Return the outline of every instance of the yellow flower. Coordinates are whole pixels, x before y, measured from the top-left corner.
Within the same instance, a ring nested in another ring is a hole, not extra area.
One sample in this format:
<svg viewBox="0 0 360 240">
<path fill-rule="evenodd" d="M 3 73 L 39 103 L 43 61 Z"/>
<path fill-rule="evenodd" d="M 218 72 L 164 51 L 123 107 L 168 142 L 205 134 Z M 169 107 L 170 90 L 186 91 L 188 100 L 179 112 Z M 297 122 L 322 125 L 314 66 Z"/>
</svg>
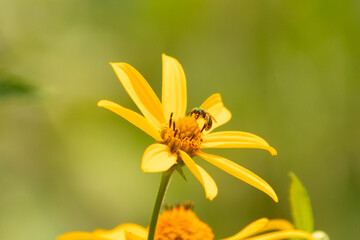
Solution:
<svg viewBox="0 0 360 240">
<path fill-rule="evenodd" d="M 143 116 L 116 103 L 106 100 L 99 101 L 98 106 L 103 107 L 121 116 L 155 139 L 157 143 L 151 145 L 146 149 L 142 159 L 141 168 L 144 172 L 162 172 L 166 171 L 176 164 L 186 165 L 204 187 L 207 198 L 211 200 L 217 195 L 218 190 L 215 182 L 203 168 L 196 164 L 192 157 L 199 156 L 219 168 L 268 194 L 274 201 L 278 201 L 276 194 L 269 184 L 253 173 L 231 161 L 222 157 L 202 152 L 201 149 L 212 148 L 255 148 L 268 150 L 272 155 L 276 155 L 276 150 L 269 145 L 265 140 L 253 134 L 239 131 L 224 131 L 212 133 L 213 129 L 229 121 L 232 114 L 224 107 L 220 94 L 213 94 L 198 108 L 199 112 L 190 112 L 186 115 L 187 103 L 187 94 L 185 74 L 179 62 L 175 59 L 162 54 L 163 64 L 162 103 L 147 82 L 140 73 L 127 63 L 110 63 L 120 81 L 141 112 Z"/>
<path fill-rule="evenodd" d="M 180 205 L 164 211 L 160 216 L 156 227 L 155 236 L 154 240 L 176 239 L 207 240 L 212 240 L 214 237 L 212 230 L 207 224 L 200 220 L 197 216 L 192 210 L 190 205 Z"/>
<path fill-rule="evenodd" d="M 181 205 L 168 210 L 166 210 L 160 215 L 155 236 L 155 240 L 212 240 L 215 238 L 211 228 L 205 223 L 201 221 L 191 209 Z M 270 220 L 266 218 L 262 218 L 249 224 L 237 234 L 222 240 L 276 240 L 292 238 L 312 239 L 312 235 L 306 232 L 294 229 L 293 225 L 288 221 L 280 219 L 276 219 Z M 138 225 L 126 223 L 119 226 L 112 230 L 96 230 L 93 232 L 72 232 L 64 234 L 57 238 L 57 240 L 147 240 L 148 229 Z"/>
</svg>

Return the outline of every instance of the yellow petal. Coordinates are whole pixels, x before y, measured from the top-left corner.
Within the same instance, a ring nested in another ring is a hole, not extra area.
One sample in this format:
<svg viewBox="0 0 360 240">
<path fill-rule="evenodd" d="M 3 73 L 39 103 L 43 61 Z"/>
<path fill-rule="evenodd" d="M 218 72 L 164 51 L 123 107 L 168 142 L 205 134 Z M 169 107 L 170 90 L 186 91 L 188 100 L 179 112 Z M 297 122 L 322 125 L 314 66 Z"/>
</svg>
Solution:
<svg viewBox="0 0 360 240">
<path fill-rule="evenodd" d="M 158 98 L 150 86 L 140 73 L 135 69 L 127 63 L 110 63 L 118 77 L 120 81 L 130 96 L 143 114 L 151 123 L 159 128 L 161 127 L 161 124 L 165 122 L 162 106 Z"/>
<path fill-rule="evenodd" d="M 143 227 L 137 225 L 135 226 L 129 227 L 125 229 L 125 234 L 126 240 L 145 240 L 147 239 L 148 231 Z"/>
<path fill-rule="evenodd" d="M 168 121 L 171 113 L 174 113 L 174 119 L 184 116 L 186 112 L 187 102 L 187 97 L 186 80 L 184 72 L 182 67 L 180 63 L 175 59 L 164 54 L 162 55 L 163 67 L 163 72 L 162 95 L 162 102 L 164 110 L 165 117 Z"/>
<path fill-rule="evenodd" d="M 276 150 L 269 145 L 265 140 L 258 136 L 250 133 L 238 131 L 224 131 L 222 132 L 211 133 L 203 137 L 204 142 L 201 144 L 201 148 L 255 148 L 268 150 L 273 156 L 277 154 Z"/>
<path fill-rule="evenodd" d="M 61 235 L 56 239 L 59 240 L 108 240 L 108 238 L 103 237 L 93 234 L 95 233 L 85 232 L 70 232 Z"/>
<path fill-rule="evenodd" d="M 258 136 L 247 132 L 237 131 L 219 131 L 221 132 L 217 132 L 209 134 L 203 137 L 208 141 L 205 142 L 219 142 L 217 141 L 224 142 L 228 141 L 231 142 L 247 142 L 263 144 L 269 146 L 269 145 L 265 140 Z"/>
<path fill-rule="evenodd" d="M 209 133 L 210 132 L 217 127 L 221 126 L 227 122 L 231 119 L 231 114 L 229 110 L 224 107 L 220 94 L 216 93 L 216 94 L 211 95 L 200 107 L 206 110 L 214 117 L 216 121 L 213 121 L 213 123 L 212 127 L 209 131 L 205 131 L 205 133 Z"/>
<path fill-rule="evenodd" d="M 262 233 L 263 232 L 274 230 L 290 230 L 294 229 L 294 227 L 289 221 L 281 219 L 271 219 L 268 224 L 262 229 Z"/>
<path fill-rule="evenodd" d="M 299 238 L 312 240 L 312 235 L 306 232 L 299 230 L 288 230 L 286 231 L 281 231 L 273 232 L 265 234 L 260 235 L 255 237 L 245 239 L 248 240 L 279 240 L 293 238 Z"/>
<path fill-rule="evenodd" d="M 125 235 L 126 232 L 130 232 L 135 234 L 139 236 L 143 236 L 144 233 L 147 234 L 146 229 L 138 225 L 130 223 L 128 223 L 120 225 L 112 230 L 110 230 L 98 229 L 93 232 L 72 232 L 64 234 L 58 237 L 57 240 L 128 240 Z"/>
<path fill-rule="evenodd" d="M 188 154 L 180 150 L 180 156 L 181 158 L 189 169 L 200 182 L 203 186 L 205 190 L 206 196 L 209 200 L 211 200 L 215 198 L 218 192 L 218 190 L 217 186 L 215 182 L 209 174 L 202 168 L 196 164 Z"/>
<path fill-rule="evenodd" d="M 227 159 L 215 155 L 209 154 L 200 151 L 196 151 L 196 155 L 200 157 L 219 168 L 226 172 L 243 181 L 257 188 L 267 194 L 276 202 L 279 202 L 276 194 L 270 185 L 258 176 L 245 168 Z"/>
<path fill-rule="evenodd" d="M 145 172 L 163 172 L 167 170 L 175 164 L 176 164 L 177 160 L 177 156 L 176 155 L 171 153 L 170 149 L 167 145 L 156 143 L 151 145 L 145 150 L 145 151 L 143 155 L 141 166 L 142 171 Z"/>
<path fill-rule="evenodd" d="M 126 232 L 125 230 L 125 234 L 126 240 L 146 240 L 147 238 L 147 234 L 144 236 L 135 234 L 131 232 Z"/>
<path fill-rule="evenodd" d="M 104 229 L 95 230 L 94 233 L 96 235 L 103 237 L 108 240 L 128 240 L 126 237 L 126 232 L 133 232 L 138 233 L 145 230 L 144 228 L 136 224 L 128 223 L 124 223 L 126 224 L 122 224 L 112 230 L 102 230 Z"/>
<path fill-rule="evenodd" d="M 253 222 L 248 225 L 238 233 L 228 238 L 222 240 L 236 240 L 243 239 L 252 235 L 254 235 L 263 229 L 269 222 L 270 221 L 266 218 L 262 218 Z"/>
<path fill-rule="evenodd" d="M 160 141 L 162 140 L 160 136 L 159 130 L 153 125 L 145 118 L 139 114 L 133 111 L 123 107 L 111 101 L 106 100 L 102 100 L 98 102 L 98 107 L 103 107 L 119 115 L 127 120 L 131 123 L 136 126 L 149 135 L 155 139 L 155 140 Z"/>
</svg>

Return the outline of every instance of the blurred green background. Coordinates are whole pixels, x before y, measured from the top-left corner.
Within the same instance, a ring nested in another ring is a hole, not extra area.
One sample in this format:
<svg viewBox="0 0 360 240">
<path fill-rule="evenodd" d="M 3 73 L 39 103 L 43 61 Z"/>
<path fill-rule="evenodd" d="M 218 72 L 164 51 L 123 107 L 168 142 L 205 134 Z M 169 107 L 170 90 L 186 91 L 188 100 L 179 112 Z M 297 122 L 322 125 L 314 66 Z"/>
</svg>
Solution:
<svg viewBox="0 0 360 240">
<path fill-rule="evenodd" d="M 199 159 L 195 160 L 212 175 L 219 187 L 219 196 L 212 202 L 207 200 L 200 184 L 186 169 L 187 183 L 176 173 L 165 201 L 172 204 L 188 200 L 196 202 L 195 210 L 201 219 L 211 226 L 217 238 L 230 236 L 252 221 L 262 217 L 290 219 L 287 193 L 289 181 L 288 172 L 293 170 L 307 188 L 312 200 L 316 228 L 326 231 L 332 239 L 352 239 L 360 234 L 360 43 L 360 2 L 355 0 L 279 1 L 228 0 L 218 1 L 192 0 L 183 1 L 51 0 L 0 0 L 0 239 L 49 240 L 65 232 L 77 230 L 90 231 L 96 228 L 110 229 L 121 223 L 132 222 L 148 226 L 161 174 L 147 174 L 140 171 L 140 161 L 145 148 L 154 141 L 150 137 L 115 114 L 95 106 L 99 99 L 110 99 L 132 109 L 137 109 L 117 79 L 108 62 L 128 62 L 142 73 L 160 97 L 161 91 L 161 54 L 165 53 L 178 59 L 183 66 L 188 80 L 188 109 L 198 106 L 210 95 L 217 92 L 221 93 L 225 104 L 234 116 L 221 130 L 243 130 L 260 135 L 278 150 L 278 156 L 272 157 L 266 151 L 249 149 L 228 149 L 208 151 L 228 158 L 255 172 L 272 185 L 279 197 L 280 203 L 276 204 L 265 194 Z"/>
</svg>

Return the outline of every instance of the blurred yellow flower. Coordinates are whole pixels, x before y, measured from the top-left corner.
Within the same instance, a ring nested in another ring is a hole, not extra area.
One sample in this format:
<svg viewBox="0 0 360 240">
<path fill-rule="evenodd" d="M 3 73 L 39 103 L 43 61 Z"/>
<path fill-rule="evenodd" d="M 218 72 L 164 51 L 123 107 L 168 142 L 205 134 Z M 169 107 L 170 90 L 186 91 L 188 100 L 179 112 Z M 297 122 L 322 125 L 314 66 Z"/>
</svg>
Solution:
<svg viewBox="0 0 360 240">
<path fill-rule="evenodd" d="M 205 223 L 201 221 L 191 209 L 181 205 L 167 210 L 166 210 L 160 215 L 155 236 L 155 240 L 214 240 L 214 235 L 211 228 Z M 222 240 L 276 240 L 292 238 L 312 239 L 312 235 L 306 232 L 294 229 L 293 225 L 288 221 L 280 219 L 276 219 L 270 220 L 266 218 L 262 218 L 249 224 L 237 234 Z M 138 225 L 126 223 L 119 226 L 112 230 L 105 230 L 99 229 L 92 232 L 72 232 L 64 234 L 58 237 L 57 240 L 147 240 L 148 229 Z"/>
<path fill-rule="evenodd" d="M 202 152 L 200 149 L 213 148 L 255 148 L 268 150 L 272 155 L 276 155 L 276 150 L 269 145 L 265 140 L 253 134 L 239 131 L 224 131 L 211 133 L 213 129 L 229 121 L 232 114 L 224 107 L 220 94 L 213 94 L 199 108 L 186 114 L 187 102 L 187 94 L 185 74 L 181 65 L 176 59 L 162 54 L 163 66 L 162 103 L 147 82 L 140 73 L 127 63 L 110 63 L 120 81 L 143 115 L 137 113 L 111 101 L 105 100 L 98 101 L 98 106 L 103 107 L 121 116 L 155 139 L 157 143 L 151 145 L 146 149 L 142 159 L 141 168 L 144 172 L 162 172 L 166 171 L 176 164 L 186 165 L 204 187 L 207 198 L 211 200 L 217 195 L 218 190 L 215 182 L 203 168 L 196 164 L 192 157 L 199 156 L 219 168 L 268 194 L 274 201 L 278 201 L 276 194 L 269 184 L 250 171 L 229 160 L 222 157 Z"/>
<path fill-rule="evenodd" d="M 166 210 L 160 215 L 156 228 L 154 240 L 177 239 L 202 240 L 212 240 L 214 237 L 212 230 L 208 225 L 199 219 L 195 213 L 191 209 L 192 205 L 179 205 Z"/>
</svg>

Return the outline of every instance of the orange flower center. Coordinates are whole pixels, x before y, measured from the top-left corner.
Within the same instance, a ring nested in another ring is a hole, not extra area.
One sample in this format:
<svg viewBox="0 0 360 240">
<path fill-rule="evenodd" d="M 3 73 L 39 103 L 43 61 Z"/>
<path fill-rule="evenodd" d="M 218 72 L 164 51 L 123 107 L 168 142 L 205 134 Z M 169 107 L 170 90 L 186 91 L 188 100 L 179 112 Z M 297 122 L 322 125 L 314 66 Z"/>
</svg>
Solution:
<svg viewBox="0 0 360 240">
<path fill-rule="evenodd" d="M 163 144 L 167 144 L 170 148 L 173 153 L 179 150 L 184 151 L 190 155 L 194 155 L 193 153 L 199 149 L 202 142 L 202 133 L 200 129 L 199 125 L 197 121 L 194 117 L 190 116 L 186 116 L 173 121 L 172 116 L 171 116 L 169 121 L 169 125 L 163 127 L 160 134 L 163 140 Z"/>
<path fill-rule="evenodd" d="M 212 240 L 214 237 L 212 230 L 208 225 L 200 220 L 193 211 L 185 206 L 180 205 L 169 210 L 165 210 L 159 217 L 156 230 L 155 236 L 155 240 Z"/>
</svg>

